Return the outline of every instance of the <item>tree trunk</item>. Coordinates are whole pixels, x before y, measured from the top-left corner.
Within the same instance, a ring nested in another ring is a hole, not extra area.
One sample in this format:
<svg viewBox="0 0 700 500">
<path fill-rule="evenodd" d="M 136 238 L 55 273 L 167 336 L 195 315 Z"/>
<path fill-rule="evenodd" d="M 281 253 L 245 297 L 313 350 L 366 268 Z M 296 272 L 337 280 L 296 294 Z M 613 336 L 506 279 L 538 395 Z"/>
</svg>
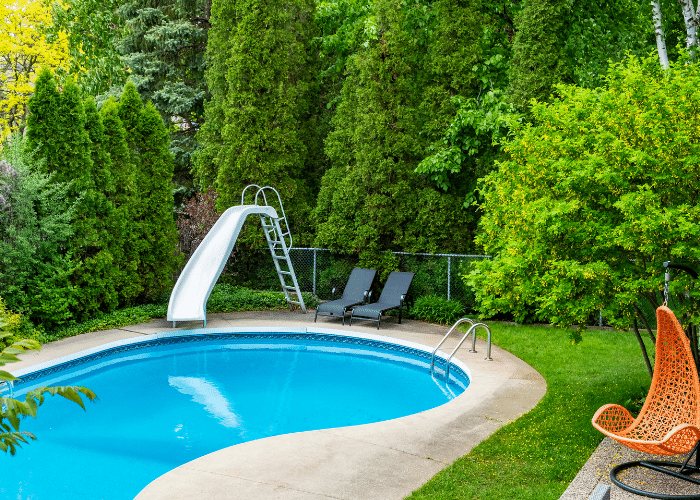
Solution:
<svg viewBox="0 0 700 500">
<path fill-rule="evenodd" d="M 670 67 L 665 40 L 665 35 L 662 24 L 662 15 L 659 0 L 653 0 L 651 1 L 656 40 L 660 63 L 663 68 L 667 69 Z"/>
<path fill-rule="evenodd" d="M 683 12 L 683 16 L 687 35 L 686 41 L 686 45 L 692 57 L 694 57 L 696 48 L 698 44 L 698 34 L 697 36 L 698 24 L 697 12 L 691 0 L 679 0 Z"/>
<path fill-rule="evenodd" d="M 653 344 L 655 345 L 656 341 L 656 337 L 654 336 L 653 331 L 651 327 L 647 321 L 646 318 L 639 307 L 635 304 L 635 309 L 637 313 L 637 314 L 642 320 Z M 657 306 L 656 305 L 655 309 L 659 307 Z"/>
<path fill-rule="evenodd" d="M 653 377 L 653 371 L 645 345 L 639 331 L 637 319 L 636 318 L 633 320 L 633 324 L 635 335 L 639 343 L 650 377 Z"/>
</svg>

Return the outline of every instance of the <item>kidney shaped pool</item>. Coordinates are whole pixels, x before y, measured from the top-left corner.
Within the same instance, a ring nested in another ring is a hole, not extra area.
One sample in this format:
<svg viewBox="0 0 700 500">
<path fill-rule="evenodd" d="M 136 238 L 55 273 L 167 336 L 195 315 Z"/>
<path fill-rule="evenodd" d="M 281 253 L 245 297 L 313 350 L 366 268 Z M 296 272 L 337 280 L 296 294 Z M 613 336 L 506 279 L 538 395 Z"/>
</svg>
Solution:
<svg viewBox="0 0 700 500">
<path fill-rule="evenodd" d="M 87 412 L 61 398 L 49 398 L 40 410 L 38 419 L 24 419 L 21 428 L 39 437 L 12 456 L 3 457 L 0 499 L 45 500 L 89 499 L 130 500 L 151 481 L 171 469 L 216 450 L 247 441 L 287 433 L 370 423 L 405 416 L 442 405 L 463 392 L 470 382 L 466 368 L 454 363 L 450 369 L 450 383 L 429 373 L 430 353 L 416 344 L 398 343 L 385 337 L 336 335 L 326 333 L 234 332 L 211 329 L 122 342 L 22 375 L 12 388 L 15 399 L 35 387 L 47 385 L 82 385 L 94 390 L 100 400 L 87 406 Z"/>
</svg>

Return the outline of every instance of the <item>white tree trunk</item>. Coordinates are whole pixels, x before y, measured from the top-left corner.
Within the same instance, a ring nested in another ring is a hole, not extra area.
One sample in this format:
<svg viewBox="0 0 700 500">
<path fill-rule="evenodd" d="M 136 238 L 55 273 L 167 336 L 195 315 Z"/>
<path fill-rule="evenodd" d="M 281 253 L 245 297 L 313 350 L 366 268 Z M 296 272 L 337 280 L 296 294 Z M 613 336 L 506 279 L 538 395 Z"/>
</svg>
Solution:
<svg viewBox="0 0 700 500">
<path fill-rule="evenodd" d="M 698 23 L 697 10 L 694 6 L 692 0 L 679 0 L 682 9 L 687 36 L 686 41 L 686 46 L 692 55 L 693 55 L 698 44 Z"/>
<path fill-rule="evenodd" d="M 663 30 L 660 4 L 658 0 L 651 0 L 653 17 L 658 53 L 661 66 L 667 69 L 670 67 L 665 40 L 665 34 Z"/>
</svg>

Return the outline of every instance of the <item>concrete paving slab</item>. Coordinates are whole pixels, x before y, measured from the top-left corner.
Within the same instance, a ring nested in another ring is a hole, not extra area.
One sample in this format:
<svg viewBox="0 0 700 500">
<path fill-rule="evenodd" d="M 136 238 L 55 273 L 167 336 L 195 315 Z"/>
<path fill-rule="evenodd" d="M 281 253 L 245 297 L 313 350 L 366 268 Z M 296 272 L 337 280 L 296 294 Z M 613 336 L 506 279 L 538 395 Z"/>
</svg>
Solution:
<svg viewBox="0 0 700 500">
<path fill-rule="evenodd" d="M 485 361 L 486 343 L 479 339 L 476 353 L 470 353 L 466 344 L 455 356 L 471 370 L 472 382 L 465 392 L 445 405 L 415 415 L 373 424 L 277 436 L 241 444 L 221 450 L 183 465 L 154 480 L 135 498 L 139 500 L 182 499 L 332 499 L 402 499 L 503 425 L 533 408 L 545 393 L 547 385 L 536 371 L 514 356 L 496 347 L 492 351 L 493 361 Z M 394 317 L 383 323 L 379 331 L 370 323 L 344 326 L 336 318 L 313 323 L 313 313 L 305 315 L 298 312 L 274 311 L 218 314 L 209 314 L 207 327 L 218 328 L 261 327 L 323 328 L 386 336 L 430 346 L 436 345 L 446 332 L 447 327 L 408 320 L 399 325 Z M 78 336 L 47 345 L 38 353 L 13 366 L 23 368 L 56 359 L 69 353 L 124 339 L 200 328 L 201 322 L 179 323 L 175 329 L 166 320 L 155 320 L 145 324 Z M 457 338 L 448 340 L 442 350 L 451 353 Z"/>
</svg>

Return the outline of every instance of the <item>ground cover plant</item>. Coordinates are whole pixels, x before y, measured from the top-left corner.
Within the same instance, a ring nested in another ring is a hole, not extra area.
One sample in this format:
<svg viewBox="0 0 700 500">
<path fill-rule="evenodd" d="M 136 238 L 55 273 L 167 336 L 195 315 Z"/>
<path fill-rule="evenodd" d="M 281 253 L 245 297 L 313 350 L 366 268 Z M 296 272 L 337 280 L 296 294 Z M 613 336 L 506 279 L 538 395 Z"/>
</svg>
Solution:
<svg viewBox="0 0 700 500">
<path fill-rule="evenodd" d="M 119 309 L 111 312 L 97 315 L 93 318 L 49 331 L 35 331 L 33 337 L 43 343 L 50 342 L 73 336 L 91 332 L 121 327 L 146 322 L 153 319 L 166 317 L 169 297 L 166 293 L 158 303 L 141 305 Z M 207 303 L 207 312 L 211 313 L 230 312 L 254 310 L 273 310 L 287 308 L 287 303 L 283 292 L 269 291 L 258 291 L 239 286 L 234 286 L 226 284 L 216 284 Z M 307 308 L 315 308 L 320 301 L 312 294 L 304 291 L 302 295 Z"/>
<path fill-rule="evenodd" d="M 571 344 L 567 330 L 538 326 L 519 326 L 489 322 L 495 343 L 528 363 L 546 379 L 547 393 L 533 410 L 505 426 L 441 472 L 410 496 L 411 500 L 474 499 L 485 500 L 558 499 L 604 437 L 591 426 L 591 419 L 596 410 L 605 403 L 620 403 L 636 413 L 633 400 L 649 386 L 650 380 L 644 364 L 640 362 L 636 340 L 632 333 L 595 330 L 588 332 L 583 341 L 577 344 Z"/>
</svg>

